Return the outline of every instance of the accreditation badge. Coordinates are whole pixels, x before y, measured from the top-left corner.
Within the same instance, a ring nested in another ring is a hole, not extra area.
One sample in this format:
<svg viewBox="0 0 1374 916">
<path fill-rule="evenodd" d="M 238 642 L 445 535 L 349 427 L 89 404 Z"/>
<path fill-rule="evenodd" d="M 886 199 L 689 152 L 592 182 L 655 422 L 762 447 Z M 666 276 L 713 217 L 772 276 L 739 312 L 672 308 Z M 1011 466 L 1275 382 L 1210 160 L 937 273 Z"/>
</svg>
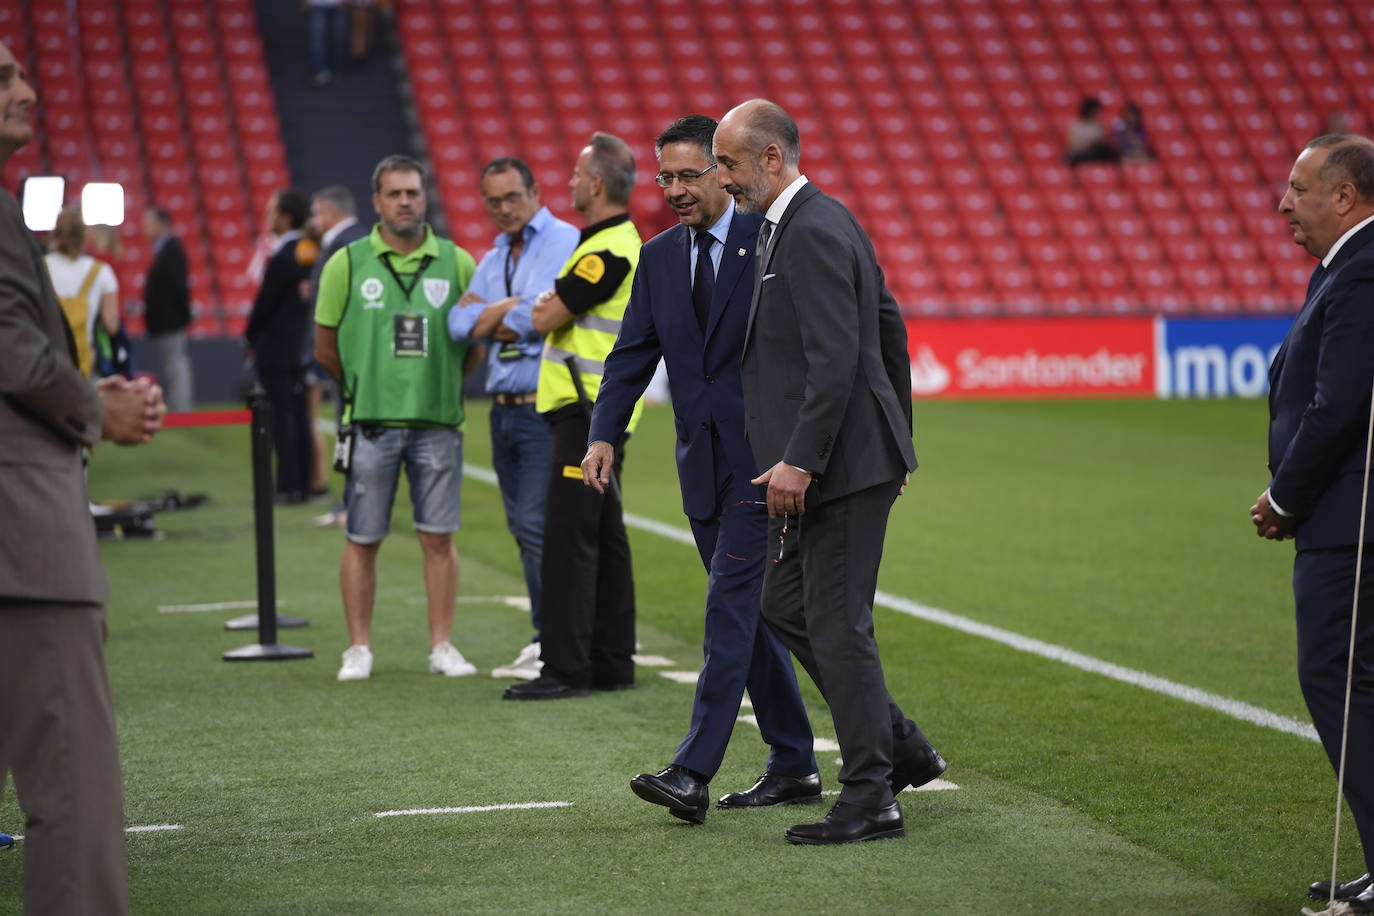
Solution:
<svg viewBox="0 0 1374 916">
<path fill-rule="evenodd" d="M 395 314 L 393 318 L 393 356 L 399 358 L 425 358 L 427 354 L 428 335 L 427 331 L 428 317 L 424 314 Z"/>
</svg>

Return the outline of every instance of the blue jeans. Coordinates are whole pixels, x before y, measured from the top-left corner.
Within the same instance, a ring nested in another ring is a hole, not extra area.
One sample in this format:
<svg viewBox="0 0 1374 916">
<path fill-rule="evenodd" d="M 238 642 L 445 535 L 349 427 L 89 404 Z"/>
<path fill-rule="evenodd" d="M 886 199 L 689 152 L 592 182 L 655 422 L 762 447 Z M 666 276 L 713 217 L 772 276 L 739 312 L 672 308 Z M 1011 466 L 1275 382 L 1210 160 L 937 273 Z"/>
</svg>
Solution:
<svg viewBox="0 0 1374 916">
<path fill-rule="evenodd" d="M 462 433 L 457 430 L 437 428 L 397 428 L 377 429 L 371 438 L 360 429 L 356 430 L 352 464 L 347 483 L 349 492 L 346 534 L 350 541 L 364 545 L 378 543 L 387 535 L 401 466 L 404 461 L 412 500 L 414 528 L 423 533 L 448 534 L 459 530 L 462 468 Z"/>
<path fill-rule="evenodd" d="M 341 6 L 312 6 L 310 10 L 310 47 L 312 67 L 315 74 L 338 71 L 347 35 L 346 9 Z"/>
<path fill-rule="evenodd" d="M 531 621 L 537 641 L 541 627 L 541 567 L 546 494 L 551 457 L 551 429 L 531 405 L 504 406 L 493 403 L 490 414 L 490 423 L 493 467 L 499 482 L 508 528 L 518 545 L 531 607 Z"/>
</svg>

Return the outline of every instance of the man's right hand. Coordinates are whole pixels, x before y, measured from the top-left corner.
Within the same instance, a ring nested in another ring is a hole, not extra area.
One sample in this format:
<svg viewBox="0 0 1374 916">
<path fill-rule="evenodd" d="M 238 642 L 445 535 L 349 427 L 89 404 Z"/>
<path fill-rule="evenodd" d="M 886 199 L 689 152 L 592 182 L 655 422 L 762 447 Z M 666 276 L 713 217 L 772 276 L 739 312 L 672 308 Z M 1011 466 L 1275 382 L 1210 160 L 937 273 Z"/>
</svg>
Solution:
<svg viewBox="0 0 1374 916">
<path fill-rule="evenodd" d="M 601 495 L 609 484 L 614 460 L 614 449 L 610 443 L 602 441 L 594 441 L 589 446 L 586 454 L 581 463 L 581 467 L 584 483 L 593 488 Z"/>
<path fill-rule="evenodd" d="M 129 445 L 149 442 L 160 427 L 167 410 L 160 386 L 151 383 L 146 379 L 131 381 L 121 376 L 114 376 L 101 380 L 96 386 L 104 406 L 102 438 L 123 445 Z"/>
</svg>

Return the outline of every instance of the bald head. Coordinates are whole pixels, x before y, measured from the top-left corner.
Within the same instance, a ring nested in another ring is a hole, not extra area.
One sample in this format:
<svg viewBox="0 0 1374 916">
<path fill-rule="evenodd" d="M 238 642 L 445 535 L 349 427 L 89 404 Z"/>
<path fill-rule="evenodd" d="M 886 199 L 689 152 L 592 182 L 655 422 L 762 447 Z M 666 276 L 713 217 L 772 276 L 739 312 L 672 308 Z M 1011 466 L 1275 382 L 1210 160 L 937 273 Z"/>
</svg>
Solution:
<svg viewBox="0 0 1374 916">
<path fill-rule="evenodd" d="M 763 213 L 784 189 L 800 176 L 800 139 L 796 122 L 777 104 L 766 99 L 752 99 L 733 108 L 723 117 L 715 133 L 713 148 L 718 164 L 718 182 L 734 197 L 737 210 L 742 213 L 755 212 Z"/>
<path fill-rule="evenodd" d="M 800 155 L 800 143 L 799 132 L 796 122 L 782 107 L 767 99 L 755 98 L 740 104 L 730 111 L 721 122 L 722 126 L 733 118 L 737 119 L 745 134 L 749 150 L 753 155 L 759 155 L 771 144 L 777 144 L 784 163 L 793 167 L 799 167 Z"/>
</svg>

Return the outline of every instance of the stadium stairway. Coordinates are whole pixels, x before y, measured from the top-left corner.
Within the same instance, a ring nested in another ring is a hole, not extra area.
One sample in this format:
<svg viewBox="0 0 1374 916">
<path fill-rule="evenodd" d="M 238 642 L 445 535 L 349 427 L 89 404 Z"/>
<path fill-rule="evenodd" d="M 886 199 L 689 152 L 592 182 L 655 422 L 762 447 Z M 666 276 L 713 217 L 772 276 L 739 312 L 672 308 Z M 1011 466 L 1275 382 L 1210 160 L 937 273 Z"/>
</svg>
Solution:
<svg viewBox="0 0 1374 916">
<path fill-rule="evenodd" d="M 390 16 L 377 16 L 371 52 L 363 61 L 345 64 L 328 85 L 313 87 L 309 48 L 309 25 L 299 3 L 276 0 L 255 0 L 272 88 L 276 97 L 289 169 L 295 186 L 308 194 L 328 185 L 341 184 L 354 192 L 363 222 L 372 216 L 370 178 L 375 163 L 391 153 L 417 153 L 405 119 L 403 101 L 394 61 L 396 42 Z"/>
</svg>

